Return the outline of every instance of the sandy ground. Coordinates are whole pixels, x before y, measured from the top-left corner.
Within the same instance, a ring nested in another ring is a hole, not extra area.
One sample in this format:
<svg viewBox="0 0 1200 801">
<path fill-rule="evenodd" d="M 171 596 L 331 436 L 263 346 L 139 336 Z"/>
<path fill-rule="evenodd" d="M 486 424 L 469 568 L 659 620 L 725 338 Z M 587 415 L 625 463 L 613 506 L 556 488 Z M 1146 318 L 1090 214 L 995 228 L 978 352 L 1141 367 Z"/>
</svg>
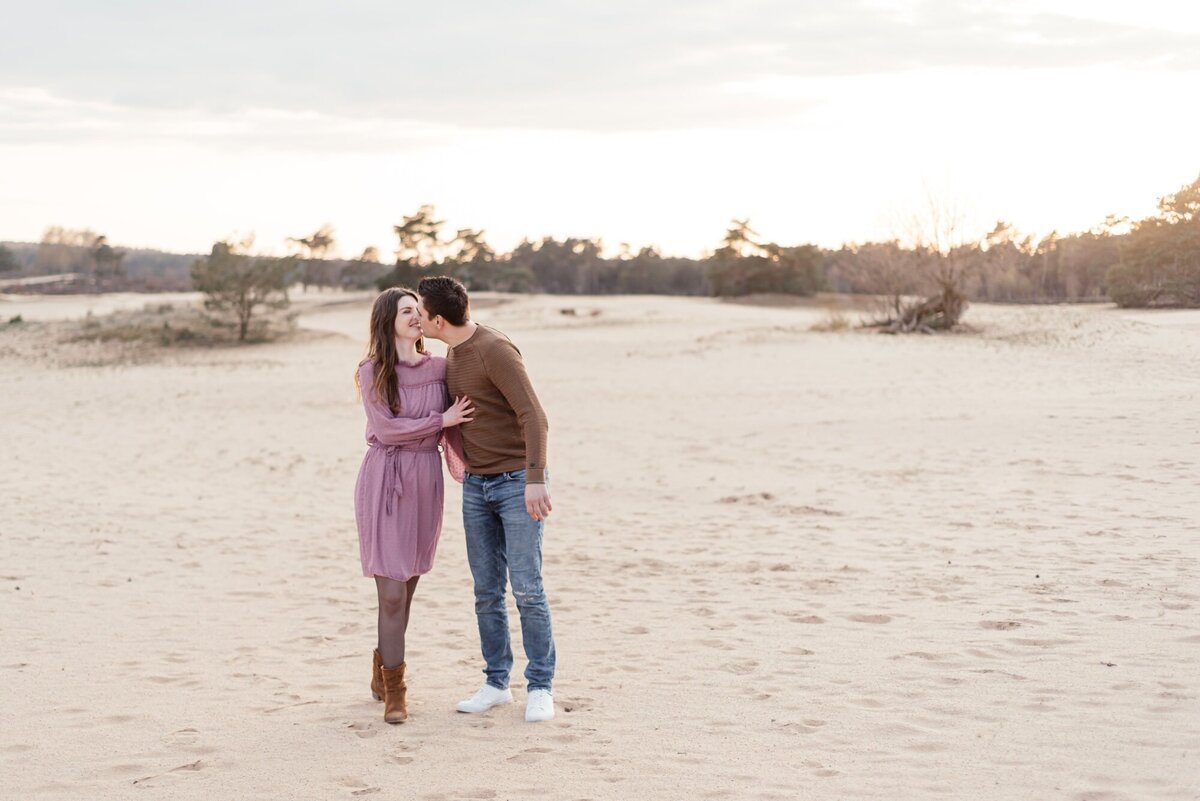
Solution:
<svg viewBox="0 0 1200 801">
<path fill-rule="evenodd" d="M 364 345 L 366 296 L 325 308 L 310 298 L 301 325 L 326 334 L 284 344 L 175 353 L 140 365 L 59 368 L 9 349 L 0 359 L 0 796 L 7 798 L 332 799 L 359 796 L 414 799 L 1200 799 L 1200 398 L 1200 313 L 1124 314 L 1105 307 L 972 307 L 973 335 L 906 338 L 809 330 L 826 312 L 689 299 L 541 297 L 482 305 L 475 317 L 506 331 L 520 344 L 551 421 L 552 515 L 544 550 L 559 656 L 554 722 L 524 724 L 523 657 L 518 649 L 515 705 L 477 718 L 452 711 L 482 680 L 456 486 L 451 481 L 438 566 L 420 583 L 409 640 L 411 722 L 389 728 L 367 690 L 375 619 L 373 584 L 360 576 L 351 494 L 365 443 L 351 376 Z M 0 312 L 34 321 L 84 313 L 83 304 L 8 298 Z"/>
</svg>

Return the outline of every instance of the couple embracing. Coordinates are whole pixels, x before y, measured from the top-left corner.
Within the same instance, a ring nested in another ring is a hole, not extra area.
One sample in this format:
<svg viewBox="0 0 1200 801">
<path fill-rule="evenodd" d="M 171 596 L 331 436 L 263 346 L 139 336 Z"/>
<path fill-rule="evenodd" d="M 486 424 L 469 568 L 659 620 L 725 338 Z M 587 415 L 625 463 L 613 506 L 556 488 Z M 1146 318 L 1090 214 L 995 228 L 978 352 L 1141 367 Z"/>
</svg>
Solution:
<svg viewBox="0 0 1200 801">
<path fill-rule="evenodd" d="M 442 525 L 444 489 L 439 445 L 453 477 L 463 483 L 463 516 L 468 560 L 474 582 L 475 606 L 486 679 L 479 691 L 456 706 L 459 712 L 480 713 L 513 700 L 508 686 L 513 661 L 507 617 L 506 587 L 509 577 L 520 616 L 528 686 L 526 721 L 544 721 L 554 718 L 552 687 L 556 659 L 549 609 L 543 589 L 541 547 L 545 519 L 551 510 L 546 471 L 548 423 L 516 347 L 502 333 L 471 321 L 468 294 L 460 282 L 445 276 L 421 279 L 417 291 L 394 288 L 380 293 L 371 310 L 368 356 L 359 366 L 356 379 L 367 416 L 367 450 L 358 477 L 355 496 L 363 575 L 375 578 L 378 595 L 378 645 L 374 655 L 371 688 L 374 698 L 385 701 L 384 720 L 393 724 L 407 720 L 405 634 L 419 577 L 432 568 Z M 424 348 L 427 336 L 449 345 L 446 358 L 433 356 Z"/>
</svg>

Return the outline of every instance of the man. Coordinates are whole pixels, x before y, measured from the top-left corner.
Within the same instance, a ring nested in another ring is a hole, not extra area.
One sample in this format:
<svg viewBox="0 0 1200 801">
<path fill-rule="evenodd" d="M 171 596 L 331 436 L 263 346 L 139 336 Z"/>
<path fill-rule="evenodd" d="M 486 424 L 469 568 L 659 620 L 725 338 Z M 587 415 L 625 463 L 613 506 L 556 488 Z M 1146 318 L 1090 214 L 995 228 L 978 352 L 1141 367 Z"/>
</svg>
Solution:
<svg viewBox="0 0 1200 801">
<path fill-rule="evenodd" d="M 467 469 L 463 489 L 463 517 L 468 559 L 474 582 L 475 603 L 486 681 L 474 696 L 457 704 L 459 712 L 480 713 L 513 700 L 508 681 L 513 662 L 506 607 L 506 571 L 511 578 L 528 664 L 524 674 L 528 684 L 526 721 L 544 721 L 554 718 L 552 690 L 555 656 L 550 614 L 543 587 L 541 547 L 544 523 L 552 508 L 546 481 L 547 419 L 530 382 L 519 351 L 504 334 L 471 321 L 467 290 L 455 278 L 423 278 L 418 285 L 422 333 L 447 344 L 447 386 L 451 397 L 469 397 L 474 409 L 474 421 L 460 426 Z"/>
</svg>

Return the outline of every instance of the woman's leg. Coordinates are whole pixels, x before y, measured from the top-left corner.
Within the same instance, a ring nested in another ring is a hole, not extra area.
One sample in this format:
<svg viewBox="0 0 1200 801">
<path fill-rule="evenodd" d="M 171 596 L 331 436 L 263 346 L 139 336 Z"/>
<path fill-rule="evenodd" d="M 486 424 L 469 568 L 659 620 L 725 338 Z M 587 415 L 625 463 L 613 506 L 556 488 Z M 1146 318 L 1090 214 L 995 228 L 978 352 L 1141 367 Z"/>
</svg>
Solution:
<svg viewBox="0 0 1200 801">
<path fill-rule="evenodd" d="M 407 589 L 406 598 L 404 629 L 405 633 L 407 632 L 408 624 L 411 614 L 412 602 L 419 579 L 419 576 L 413 576 L 408 581 L 406 585 Z"/>
<path fill-rule="evenodd" d="M 408 615 L 408 602 L 410 595 L 408 583 L 375 575 L 379 603 L 378 622 L 378 646 L 384 667 L 395 668 L 405 661 L 405 633 Z"/>
</svg>

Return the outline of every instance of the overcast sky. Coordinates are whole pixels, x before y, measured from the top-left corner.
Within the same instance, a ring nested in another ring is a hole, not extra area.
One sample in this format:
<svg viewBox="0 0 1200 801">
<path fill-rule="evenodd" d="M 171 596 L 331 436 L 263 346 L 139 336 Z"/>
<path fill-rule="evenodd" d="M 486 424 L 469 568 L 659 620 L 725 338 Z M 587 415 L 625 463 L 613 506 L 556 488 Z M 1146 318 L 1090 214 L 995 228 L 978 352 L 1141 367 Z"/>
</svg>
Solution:
<svg viewBox="0 0 1200 801">
<path fill-rule="evenodd" d="M 692 256 L 717 243 L 729 218 L 749 216 L 763 236 L 784 243 L 837 244 L 896 234 L 898 222 L 931 193 L 963 209 L 980 234 L 999 218 L 1035 233 L 1089 229 L 1109 214 L 1145 216 L 1156 200 L 1199 175 L 1200 13 L 1179 2 L 991 2 L 611 0 L 602 4 L 443 2 L 205 2 L 45 0 L 6 11 L 0 62 L 0 239 L 36 241 L 48 225 L 94 228 L 120 244 L 202 252 L 216 239 L 255 231 L 261 248 L 282 249 L 284 238 L 333 223 L 343 256 L 369 245 L 393 249 L 391 226 L 422 203 L 434 203 L 449 227 L 479 227 L 504 250 L 525 236 L 590 236 Z"/>
</svg>

